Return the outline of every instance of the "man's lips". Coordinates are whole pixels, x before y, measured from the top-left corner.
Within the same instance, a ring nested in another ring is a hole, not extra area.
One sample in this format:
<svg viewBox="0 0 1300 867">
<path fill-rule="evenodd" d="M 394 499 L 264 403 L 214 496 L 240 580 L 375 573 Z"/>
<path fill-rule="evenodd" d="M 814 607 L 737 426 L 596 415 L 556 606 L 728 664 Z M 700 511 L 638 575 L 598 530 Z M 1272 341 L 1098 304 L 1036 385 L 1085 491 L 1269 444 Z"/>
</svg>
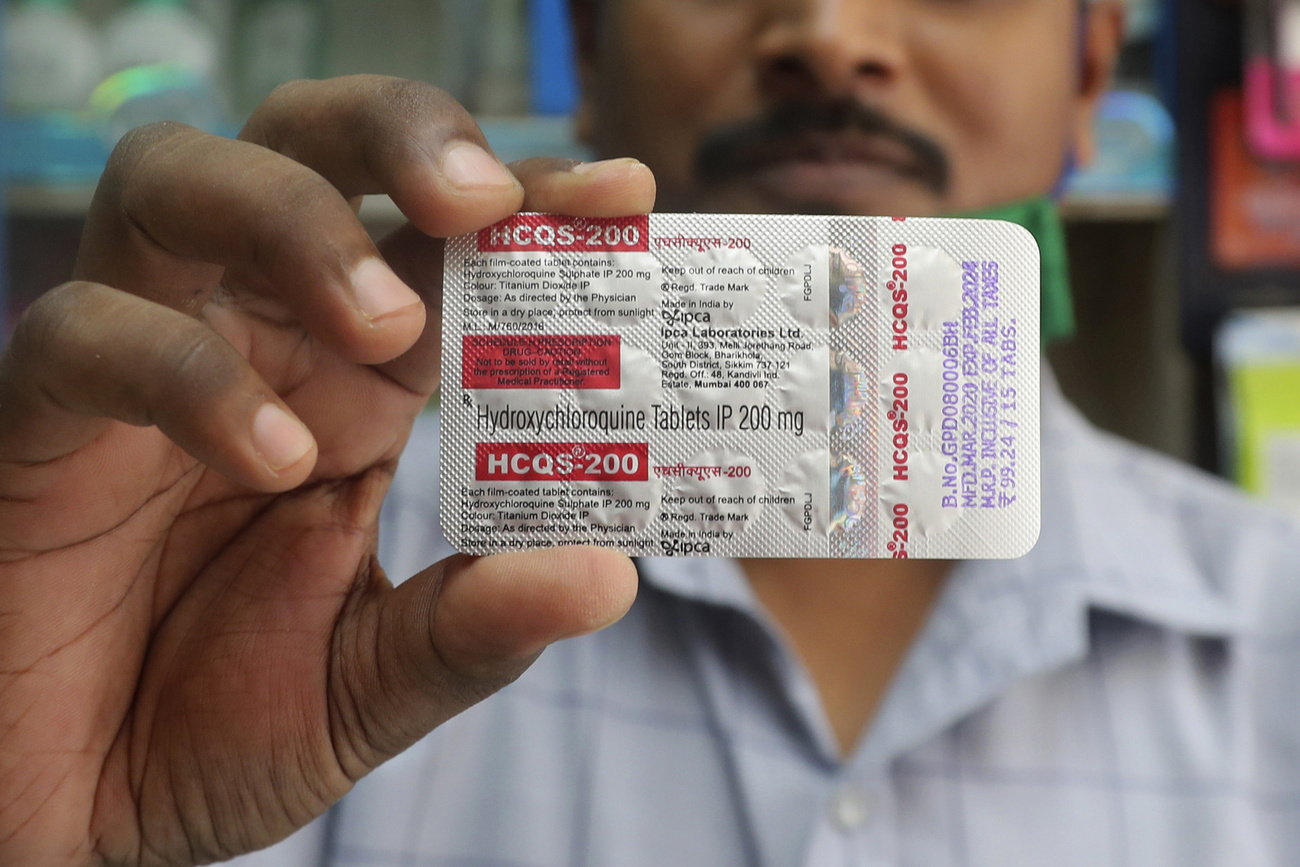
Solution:
<svg viewBox="0 0 1300 867">
<path fill-rule="evenodd" d="M 837 200 L 847 194 L 901 181 L 923 182 L 924 171 L 905 145 L 886 137 L 873 135 L 817 133 L 789 139 L 768 140 L 745 149 L 737 158 L 734 169 L 753 178 L 757 183 L 783 198 L 798 199 Z"/>
<path fill-rule="evenodd" d="M 885 136 L 854 133 L 811 133 L 797 137 L 771 140 L 752 146 L 741 155 L 741 160 L 756 163 L 798 160 L 812 162 L 864 162 L 889 164 L 900 170 L 920 170 L 906 145 Z"/>
<path fill-rule="evenodd" d="M 856 198 L 863 194 L 909 180 L 897 167 L 877 161 L 851 160 L 821 161 L 789 160 L 765 165 L 750 176 L 757 187 L 777 198 L 793 202 L 834 202 Z"/>
<path fill-rule="evenodd" d="M 823 102 L 788 102 L 777 105 L 756 118 L 715 129 L 702 139 L 696 158 L 696 167 L 700 180 L 707 184 L 726 184 L 734 180 L 754 182 L 761 177 L 782 188 L 792 179 L 832 187 L 836 183 L 879 185 L 887 177 L 893 184 L 924 189 L 934 196 L 944 196 L 950 183 L 950 165 L 943 147 L 930 136 L 896 121 L 875 106 L 848 99 Z M 847 189 L 823 199 L 829 203 L 846 201 Z M 795 201 L 807 202 L 810 196 L 795 191 Z"/>
</svg>

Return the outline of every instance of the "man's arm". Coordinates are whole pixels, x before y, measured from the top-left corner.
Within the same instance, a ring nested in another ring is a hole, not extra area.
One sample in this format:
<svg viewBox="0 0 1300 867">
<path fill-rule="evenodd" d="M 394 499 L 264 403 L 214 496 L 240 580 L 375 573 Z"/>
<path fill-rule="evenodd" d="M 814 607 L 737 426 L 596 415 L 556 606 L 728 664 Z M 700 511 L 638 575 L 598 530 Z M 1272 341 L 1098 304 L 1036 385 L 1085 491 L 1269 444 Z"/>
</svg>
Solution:
<svg viewBox="0 0 1300 867">
<path fill-rule="evenodd" d="M 178 865 L 223 859 L 266 846 L 321 815 L 362 776 L 445 720 L 514 679 L 550 641 L 598 628 L 621 615 L 635 592 L 635 574 L 625 557 L 591 549 L 447 560 L 393 589 L 375 560 L 377 513 L 416 414 L 437 387 L 442 236 L 476 230 L 522 207 L 596 216 L 649 210 L 654 180 L 641 165 L 624 161 L 580 168 L 552 159 L 501 167 L 465 110 L 434 87 L 368 76 L 286 86 L 258 110 L 238 142 L 167 124 L 135 132 L 117 149 L 93 202 L 73 282 L 46 295 L 26 313 L 0 363 L 0 865 Z M 386 192 L 413 222 L 376 248 L 355 216 L 356 197 Z"/>
</svg>

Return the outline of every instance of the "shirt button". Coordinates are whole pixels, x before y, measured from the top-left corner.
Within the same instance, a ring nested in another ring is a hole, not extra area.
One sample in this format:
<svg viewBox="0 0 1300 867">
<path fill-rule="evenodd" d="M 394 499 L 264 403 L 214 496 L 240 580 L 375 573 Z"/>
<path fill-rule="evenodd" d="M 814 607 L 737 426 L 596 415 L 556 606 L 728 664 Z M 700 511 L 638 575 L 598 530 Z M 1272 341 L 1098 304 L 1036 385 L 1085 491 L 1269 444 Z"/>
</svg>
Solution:
<svg viewBox="0 0 1300 867">
<path fill-rule="evenodd" d="M 841 832 L 850 832 L 858 829 L 867 823 L 871 816 L 872 806 L 868 795 L 856 786 L 849 785 L 844 787 L 833 796 L 830 805 L 830 819 Z"/>
</svg>

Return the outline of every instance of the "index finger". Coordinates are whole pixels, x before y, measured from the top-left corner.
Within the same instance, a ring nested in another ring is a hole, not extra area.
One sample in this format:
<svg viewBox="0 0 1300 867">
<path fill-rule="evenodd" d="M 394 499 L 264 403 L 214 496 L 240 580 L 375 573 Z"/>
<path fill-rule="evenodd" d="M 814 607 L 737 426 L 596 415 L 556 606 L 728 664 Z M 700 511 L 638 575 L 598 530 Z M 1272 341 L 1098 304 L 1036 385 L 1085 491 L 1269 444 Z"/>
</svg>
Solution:
<svg viewBox="0 0 1300 867">
<path fill-rule="evenodd" d="M 475 120 L 453 97 L 433 85 L 376 75 L 356 75 L 324 81 L 297 81 L 281 86 L 254 112 L 239 138 L 278 152 L 316 171 L 348 198 L 385 192 L 421 232 L 436 237 L 449 237 L 481 229 L 519 208 L 524 198 L 524 188 L 494 155 Z M 506 187 L 514 190 L 509 198 L 502 193 Z"/>
</svg>

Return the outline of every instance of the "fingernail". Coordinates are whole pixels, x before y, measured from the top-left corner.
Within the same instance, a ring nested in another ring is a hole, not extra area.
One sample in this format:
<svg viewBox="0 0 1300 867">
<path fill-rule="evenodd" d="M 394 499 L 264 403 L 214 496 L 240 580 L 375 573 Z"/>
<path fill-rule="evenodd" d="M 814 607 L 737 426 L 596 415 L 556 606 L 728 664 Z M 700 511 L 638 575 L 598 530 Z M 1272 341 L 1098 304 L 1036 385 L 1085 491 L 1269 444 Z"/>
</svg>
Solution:
<svg viewBox="0 0 1300 867">
<path fill-rule="evenodd" d="M 470 143 L 458 143 L 447 151 L 443 159 L 443 171 L 448 180 L 458 188 L 472 188 L 514 186 L 518 183 L 513 175 L 498 161 L 481 148 Z"/>
<path fill-rule="evenodd" d="M 352 272 L 352 282 L 357 306 L 367 318 L 374 320 L 408 307 L 421 303 L 419 296 L 412 290 L 384 263 L 377 259 L 371 258 L 363 261 Z"/>
<path fill-rule="evenodd" d="M 580 163 L 574 165 L 571 171 L 576 174 L 585 176 L 596 175 L 607 171 L 616 169 L 622 171 L 628 168 L 642 165 L 638 159 L 630 158 L 619 158 L 600 161 Z"/>
<path fill-rule="evenodd" d="M 305 457 L 312 447 L 314 439 L 304 425 L 275 404 L 268 403 L 262 406 L 255 415 L 252 434 L 254 446 L 260 456 L 272 470 L 279 472 L 291 467 Z"/>
</svg>

